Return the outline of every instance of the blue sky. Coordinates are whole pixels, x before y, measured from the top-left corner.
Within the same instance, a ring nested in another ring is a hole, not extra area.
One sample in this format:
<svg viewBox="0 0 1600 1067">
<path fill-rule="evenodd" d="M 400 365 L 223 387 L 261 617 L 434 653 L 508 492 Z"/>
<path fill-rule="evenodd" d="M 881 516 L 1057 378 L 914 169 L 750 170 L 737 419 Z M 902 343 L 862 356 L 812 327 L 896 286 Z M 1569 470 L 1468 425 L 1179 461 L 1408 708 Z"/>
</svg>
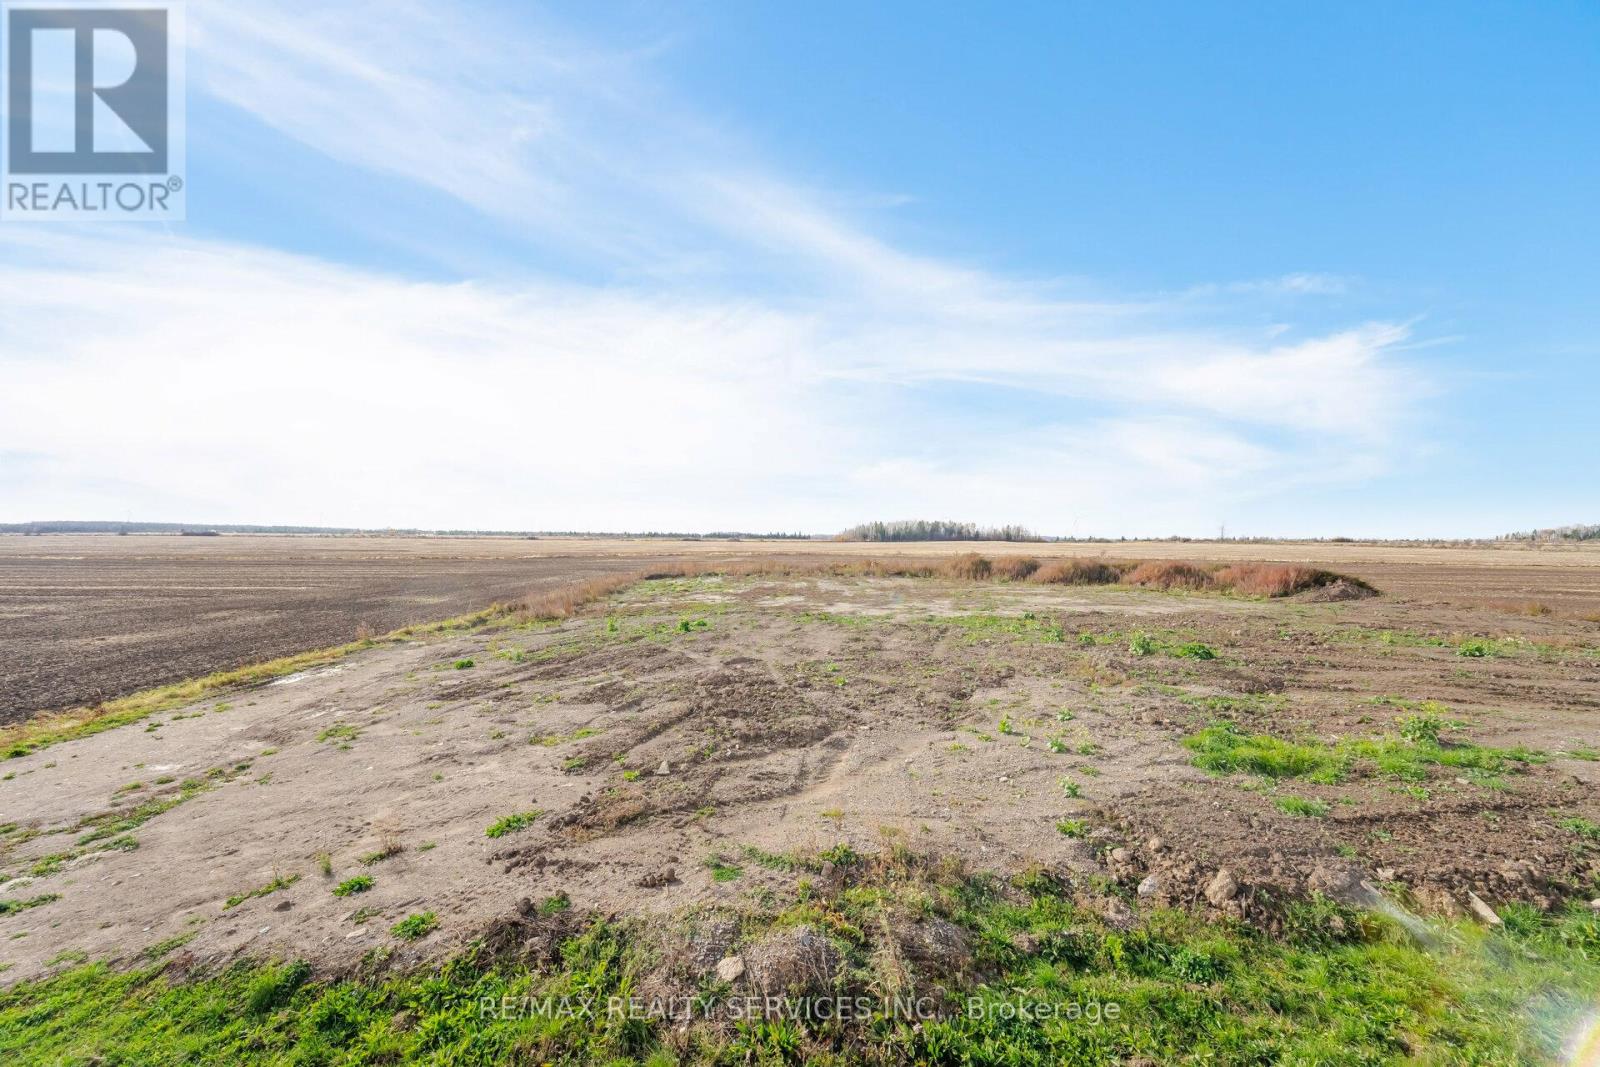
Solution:
<svg viewBox="0 0 1600 1067">
<path fill-rule="evenodd" d="M 325 3 L 196 0 L 190 4 L 187 223 L 1 226 L 0 519 L 111 518 L 425 526 L 832 530 L 867 517 L 939 516 L 1029 524 L 1047 533 L 1333 535 L 1479 535 L 1600 517 L 1593 410 L 1600 395 L 1600 304 L 1593 298 L 1600 233 L 1600 9 L 1591 4 L 1035 5 Z"/>
</svg>

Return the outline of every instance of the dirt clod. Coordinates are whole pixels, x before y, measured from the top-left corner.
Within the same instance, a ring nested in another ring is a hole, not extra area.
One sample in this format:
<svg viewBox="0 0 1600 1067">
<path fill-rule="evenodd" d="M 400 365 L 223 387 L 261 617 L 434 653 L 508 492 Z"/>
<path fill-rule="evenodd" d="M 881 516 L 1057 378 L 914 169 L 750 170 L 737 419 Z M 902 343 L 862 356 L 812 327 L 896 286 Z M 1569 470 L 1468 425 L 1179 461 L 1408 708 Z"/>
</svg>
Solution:
<svg viewBox="0 0 1600 1067">
<path fill-rule="evenodd" d="M 1216 907 L 1221 907 L 1233 900 L 1238 893 L 1240 887 L 1234 877 L 1226 868 L 1218 871 L 1206 887 L 1204 892 L 1207 900 Z"/>
</svg>

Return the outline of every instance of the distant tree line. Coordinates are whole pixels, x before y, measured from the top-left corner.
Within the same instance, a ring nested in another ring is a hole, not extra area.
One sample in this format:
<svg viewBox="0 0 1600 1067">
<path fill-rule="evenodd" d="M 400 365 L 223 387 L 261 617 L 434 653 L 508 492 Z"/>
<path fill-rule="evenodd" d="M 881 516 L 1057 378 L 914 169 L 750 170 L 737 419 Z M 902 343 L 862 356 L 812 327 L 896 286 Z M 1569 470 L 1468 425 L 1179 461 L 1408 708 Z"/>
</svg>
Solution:
<svg viewBox="0 0 1600 1067">
<path fill-rule="evenodd" d="M 869 521 L 850 528 L 835 539 L 843 541 L 890 542 L 971 541 L 993 541 L 1036 542 L 1044 539 L 1023 527 L 1015 525 L 987 528 L 975 524 L 943 520 Z"/>
<path fill-rule="evenodd" d="M 536 531 L 479 530 L 464 529 L 428 530 L 412 528 L 389 528 L 377 529 L 275 525 L 94 521 L 89 519 L 0 524 L 0 534 L 81 534 L 85 533 L 214 535 L 223 533 L 250 534 L 373 536 L 562 537 L 609 539 L 742 540 L 810 540 L 812 535 L 803 533 L 763 533 L 729 532 L 696 533 L 662 532 Z"/>
<path fill-rule="evenodd" d="M 1507 541 L 1583 541 L 1600 540 L 1600 524 L 1577 524 L 1561 527 L 1535 530 L 1504 535 L 1497 539 Z"/>
</svg>

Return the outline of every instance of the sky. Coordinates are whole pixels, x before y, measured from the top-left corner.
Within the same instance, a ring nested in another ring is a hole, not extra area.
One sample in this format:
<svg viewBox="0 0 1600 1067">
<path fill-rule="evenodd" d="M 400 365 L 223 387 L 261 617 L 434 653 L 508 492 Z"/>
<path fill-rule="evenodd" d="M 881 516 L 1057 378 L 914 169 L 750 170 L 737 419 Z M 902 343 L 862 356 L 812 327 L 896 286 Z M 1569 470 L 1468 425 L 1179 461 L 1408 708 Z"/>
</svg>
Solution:
<svg viewBox="0 0 1600 1067">
<path fill-rule="evenodd" d="M 1600 268 L 1600 5 L 1576 3 L 1036 4 L 522 3 L 191 0 L 187 8 L 187 219 L 182 223 L 0 223 L 0 521 L 71 519 L 506 529 L 835 531 L 865 519 L 945 517 L 1067 536 L 1479 536 L 1600 518 Z"/>
</svg>

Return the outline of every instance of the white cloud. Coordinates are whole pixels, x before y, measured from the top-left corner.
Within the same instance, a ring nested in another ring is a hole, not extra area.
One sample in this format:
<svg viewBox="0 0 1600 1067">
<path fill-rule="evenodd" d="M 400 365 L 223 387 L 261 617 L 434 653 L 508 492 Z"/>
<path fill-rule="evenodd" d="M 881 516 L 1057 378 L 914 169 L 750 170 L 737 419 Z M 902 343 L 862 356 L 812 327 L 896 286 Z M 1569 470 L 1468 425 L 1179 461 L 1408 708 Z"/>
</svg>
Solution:
<svg viewBox="0 0 1600 1067">
<path fill-rule="evenodd" d="M 1289 328 L 1229 324 L 1228 308 L 1284 294 L 1330 295 L 1343 283 L 1314 274 L 1204 290 L 1210 303 L 1202 326 L 1191 298 L 1081 299 L 1053 284 L 1005 276 L 898 248 L 818 195 L 763 169 L 674 103 L 631 53 L 597 48 L 482 11 L 406 2 L 284 7 L 265 0 L 238 0 L 197 10 L 195 78 L 202 89 L 345 165 L 410 181 L 504 223 L 526 242 L 554 243 L 638 280 L 628 288 L 534 278 L 431 283 L 248 246 L 115 231 L 0 231 L 5 308 L 0 314 L 0 518 L 123 517 L 407 526 L 830 529 L 870 516 L 935 514 L 1122 533 L 1203 529 L 1222 506 L 1297 488 L 1370 479 L 1427 385 L 1395 355 L 1407 327 L 1367 322 L 1311 335 Z M 997 389 L 1008 397 L 998 409 L 979 401 Z"/>
<path fill-rule="evenodd" d="M 1209 514 L 1216 502 L 1369 473 L 1381 449 L 1352 430 L 1394 401 L 1366 395 L 1387 373 L 1382 350 L 1399 332 L 1367 329 L 1285 348 L 1164 332 L 1076 341 L 999 325 L 988 336 L 970 322 L 956 339 L 939 337 L 939 325 L 821 300 L 802 307 L 546 284 L 421 283 L 279 253 L 195 241 L 151 242 L 110 234 L 10 243 L 0 279 L 10 297 L 0 331 L 7 388 L 0 397 L 0 450 L 34 457 L 8 478 L 6 517 L 147 514 L 220 520 L 443 526 L 831 528 L 868 514 L 973 514 L 1061 531 L 1075 520 L 1102 529 L 1166 532 L 1186 513 Z M 1041 413 L 1027 420 L 917 406 L 922 385 L 950 381 L 1000 382 Z M 1315 432 L 1303 438 L 1286 432 L 1298 422 Z"/>
</svg>

